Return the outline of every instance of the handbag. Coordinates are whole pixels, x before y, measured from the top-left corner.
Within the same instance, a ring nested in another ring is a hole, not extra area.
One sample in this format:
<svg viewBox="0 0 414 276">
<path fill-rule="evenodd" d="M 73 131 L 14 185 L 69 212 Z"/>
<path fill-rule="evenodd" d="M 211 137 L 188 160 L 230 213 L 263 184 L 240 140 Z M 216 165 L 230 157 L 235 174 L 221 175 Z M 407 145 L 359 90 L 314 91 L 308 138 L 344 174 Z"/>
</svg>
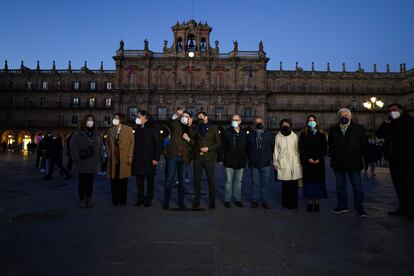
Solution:
<svg viewBox="0 0 414 276">
<path fill-rule="evenodd" d="M 89 148 L 79 150 L 79 158 L 82 160 L 90 158 L 94 155 L 94 148 L 91 144 L 90 146 L 87 147 Z"/>
</svg>

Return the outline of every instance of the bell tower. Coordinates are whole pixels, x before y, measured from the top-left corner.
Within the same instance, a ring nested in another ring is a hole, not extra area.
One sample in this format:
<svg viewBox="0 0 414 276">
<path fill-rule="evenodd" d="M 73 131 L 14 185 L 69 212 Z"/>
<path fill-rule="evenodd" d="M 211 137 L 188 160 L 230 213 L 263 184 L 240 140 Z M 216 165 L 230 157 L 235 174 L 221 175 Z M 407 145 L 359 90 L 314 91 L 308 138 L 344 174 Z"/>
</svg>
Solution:
<svg viewBox="0 0 414 276">
<path fill-rule="evenodd" d="M 194 52 L 195 56 L 204 56 L 208 54 L 211 50 L 210 43 L 210 35 L 212 28 L 206 23 L 208 22 L 202 23 L 201 20 L 198 24 L 195 20 L 191 20 L 187 22 L 184 21 L 180 24 L 178 21 L 172 28 L 174 36 L 174 42 L 170 50 L 177 56 L 186 56 L 190 52 Z"/>
</svg>

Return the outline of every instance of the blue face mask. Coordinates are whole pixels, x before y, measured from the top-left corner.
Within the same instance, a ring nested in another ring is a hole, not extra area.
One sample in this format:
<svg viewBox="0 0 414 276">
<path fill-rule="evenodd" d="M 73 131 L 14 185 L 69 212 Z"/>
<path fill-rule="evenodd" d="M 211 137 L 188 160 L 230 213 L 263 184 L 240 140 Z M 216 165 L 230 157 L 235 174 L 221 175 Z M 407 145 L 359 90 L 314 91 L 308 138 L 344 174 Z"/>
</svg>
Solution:
<svg viewBox="0 0 414 276">
<path fill-rule="evenodd" d="M 237 128 L 239 126 L 239 122 L 237 121 L 233 121 L 232 120 L 231 125 L 233 128 Z"/>
<path fill-rule="evenodd" d="M 311 121 L 307 123 L 308 127 L 309 127 L 313 129 L 315 128 L 317 124 L 316 121 Z"/>
<path fill-rule="evenodd" d="M 343 125 L 347 125 L 349 123 L 350 119 L 346 117 L 341 117 L 340 119 L 340 123 Z"/>
</svg>

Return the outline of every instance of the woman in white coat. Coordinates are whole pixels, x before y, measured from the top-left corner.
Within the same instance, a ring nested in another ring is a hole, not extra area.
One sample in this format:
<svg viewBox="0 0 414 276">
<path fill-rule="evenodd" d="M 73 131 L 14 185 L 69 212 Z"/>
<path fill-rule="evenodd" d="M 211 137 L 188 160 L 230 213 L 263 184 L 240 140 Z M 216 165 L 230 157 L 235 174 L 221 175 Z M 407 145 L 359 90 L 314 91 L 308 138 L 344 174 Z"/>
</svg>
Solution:
<svg viewBox="0 0 414 276">
<path fill-rule="evenodd" d="M 298 179 L 302 179 L 302 169 L 300 159 L 298 144 L 298 136 L 291 130 L 292 124 L 289 119 L 282 119 L 279 124 L 280 131 L 275 138 L 275 144 L 273 160 L 275 168 L 277 171 L 277 177 L 282 183 L 282 207 L 290 209 L 298 209 Z"/>
</svg>

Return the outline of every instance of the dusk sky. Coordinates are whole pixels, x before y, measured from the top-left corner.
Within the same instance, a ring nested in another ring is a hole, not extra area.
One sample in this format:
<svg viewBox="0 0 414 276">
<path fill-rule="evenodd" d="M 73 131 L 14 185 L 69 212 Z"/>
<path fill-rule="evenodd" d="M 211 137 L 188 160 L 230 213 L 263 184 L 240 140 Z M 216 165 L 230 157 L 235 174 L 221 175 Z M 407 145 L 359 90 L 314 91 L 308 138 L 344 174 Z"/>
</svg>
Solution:
<svg viewBox="0 0 414 276">
<path fill-rule="evenodd" d="M 51 68 L 54 59 L 58 68 L 67 69 L 68 60 L 72 60 L 72 68 L 80 68 L 87 59 L 89 68 L 99 68 L 100 61 L 104 61 L 104 68 L 114 69 L 112 57 L 119 45 L 120 38 L 124 40 L 126 49 L 143 49 L 143 39 L 148 38 L 150 50 L 162 52 L 163 40 L 167 39 L 169 48 L 173 39 L 171 28 L 177 20 L 181 22 L 193 18 L 197 21 L 206 21 L 213 29 L 210 40 L 213 46 L 215 40 L 220 40 L 220 52 L 231 51 L 234 39 L 239 41 L 239 50 L 257 50 L 259 40 L 263 41 L 265 50 L 270 58 L 267 69 L 274 70 L 279 69 L 279 61 L 283 62 L 284 69 L 294 69 L 296 60 L 304 70 L 309 70 L 313 60 L 317 70 L 326 70 L 326 63 L 331 62 L 331 70 L 341 70 L 342 62 L 345 62 L 349 71 L 355 71 L 359 61 L 366 71 L 371 71 L 374 63 L 378 65 L 378 71 L 384 71 L 387 63 L 391 64 L 391 70 L 398 71 L 400 63 L 405 62 L 408 70 L 414 67 L 414 1 L 355 0 L 339 1 L 332 0 L 250 1 L 221 0 L 131 1 L 84 0 L 78 1 L 16 0 L 12 1 L 2 1 L 0 13 L 0 68 L 3 68 L 3 63 L 6 58 L 10 68 L 19 68 L 22 59 L 29 68 L 34 68 L 38 59 L 42 68 Z"/>
</svg>

